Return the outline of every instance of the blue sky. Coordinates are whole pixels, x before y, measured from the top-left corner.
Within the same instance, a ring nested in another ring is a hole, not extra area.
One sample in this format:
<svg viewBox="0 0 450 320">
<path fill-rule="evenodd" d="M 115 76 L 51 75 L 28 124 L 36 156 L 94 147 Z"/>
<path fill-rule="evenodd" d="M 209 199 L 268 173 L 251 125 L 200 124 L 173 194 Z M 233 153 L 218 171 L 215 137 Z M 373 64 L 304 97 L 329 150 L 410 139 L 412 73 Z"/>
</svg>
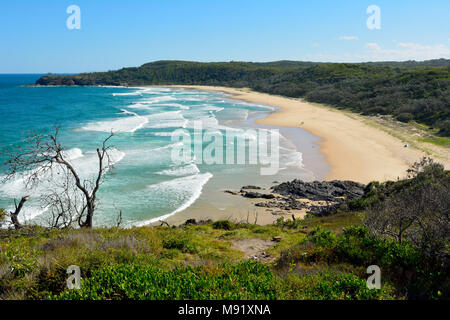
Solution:
<svg viewBox="0 0 450 320">
<path fill-rule="evenodd" d="M 450 0 L 419 1 L 415 0 L 307 0 L 124 0 L 0 0 L 0 73 L 41 73 L 52 72 L 65 73 L 111 70 L 127 66 L 138 66 L 150 61 L 175 59 L 202 61 L 253 61 L 296 60 L 346 62 L 398 60 L 422 60 L 441 57 L 450 58 Z M 81 11 L 81 30 L 69 30 L 66 26 L 67 15 L 66 10 L 69 5 L 78 5 Z M 369 30 L 365 24 L 369 16 L 365 11 L 369 5 L 377 5 L 381 10 L 381 30 Z"/>
</svg>

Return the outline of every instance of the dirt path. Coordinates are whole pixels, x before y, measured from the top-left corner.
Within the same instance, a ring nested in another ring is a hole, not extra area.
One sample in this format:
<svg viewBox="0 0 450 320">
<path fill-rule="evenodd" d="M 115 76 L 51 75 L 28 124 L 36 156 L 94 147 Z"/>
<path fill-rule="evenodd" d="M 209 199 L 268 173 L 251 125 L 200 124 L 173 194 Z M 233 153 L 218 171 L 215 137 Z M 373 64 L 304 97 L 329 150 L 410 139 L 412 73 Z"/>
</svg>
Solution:
<svg viewBox="0 0 450 320">
<path fill-rule="evenodd" d="M 244 260 L 248 260 L 248 259 L 261 261 L 262 262 L 270 262 L 276 259 L 273 257 L 266 251 L 271 248 L 276 244 L 272 240 L 250 239 L 243 239 L 241 240 L 232 240 L 232 245 L 234 249 L 244 252 Z"/>
</svg>

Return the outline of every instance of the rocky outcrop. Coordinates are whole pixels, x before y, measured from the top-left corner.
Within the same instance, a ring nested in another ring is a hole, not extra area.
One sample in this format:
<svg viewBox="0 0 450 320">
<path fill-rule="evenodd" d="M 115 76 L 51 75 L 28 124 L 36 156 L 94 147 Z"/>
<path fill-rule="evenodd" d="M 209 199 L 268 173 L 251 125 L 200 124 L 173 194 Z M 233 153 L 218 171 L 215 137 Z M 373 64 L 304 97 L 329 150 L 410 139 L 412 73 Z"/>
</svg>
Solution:
<svg viewBox="0 0 450 320">
<path fill-rule="evenodd" d="M 226 190 L 229 194 L 239 194 L 245 198 L 256 199 L 262 199 L 269 200 L 255 203 L 254 205 L 258 207 L 263 207 L 273 214 L 281 212 L 282 213 L 291 210 L 299 210 L 306 209 L 306 213 L 318 216 L 326 216 L 337 212 L 340 206 L 346 201 L 361 197 L 364 193 L 365 185 L 351 181 L 341 181 L 337 180 L 331 181 L 323 181 L 305 182 L 297 179 L 292 181 L 279 184 L 270 188 L 270 192 L 259 187 L 250 185 L 242 187 L 239 193 Z M 261 192 L 249 191 L 250 190 L 261 190 Z"/>
<path fill-rule="evenodd" d="M 243 197 L 257 199 L 255 198 L 270 199 L 274 199 L 275 197 L 273 194 L 269 193 L 268 194 L 256 192 L 250 191 L 241 191 L 241 193 Z"/>
<path fill-rule="evenodd" d="M 274 197 L 274 199 L 270 201 L 257 203 L 254 205 L 260 207 L 273 208 L 277 208 L 285 210 L 298 210 L 303 209 L 308 207 L 306 204 L 299 201 L 291 197 L 287 198 L 283 197 Z"/>
<path fill-rule="evenodd" d="M 340 202 L 344 199 L 352 199 L 360 197 L 364 194 L 365 185 L 351 181 L 341 181 L 337 180 L 331 181 L 322 181 L 306 182 L 296 179 L 290 182 L 285 182 L 271 188 L 274 192 L 285 196 L 289 196 L 297 198 L 305 198 L 314 201 L 321 201 Z"/>
</svg>

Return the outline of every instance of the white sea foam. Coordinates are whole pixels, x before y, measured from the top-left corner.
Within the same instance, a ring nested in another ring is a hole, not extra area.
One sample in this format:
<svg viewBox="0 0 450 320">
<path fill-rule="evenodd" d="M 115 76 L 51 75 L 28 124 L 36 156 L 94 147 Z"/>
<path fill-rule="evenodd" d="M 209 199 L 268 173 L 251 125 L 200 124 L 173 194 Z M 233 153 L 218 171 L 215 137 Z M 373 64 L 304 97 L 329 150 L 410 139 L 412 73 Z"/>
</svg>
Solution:
<svg viewBox="0 0 450 320">
<path fill-rule="evenodd" d="M 181 176 L 192 175 L 200 173 L 200 171 L 196 165 L 192 163 L 183 166 L 179 166 L 157 172 L 155 173 L 160 175 L 175 176 Z"/>
<path fill-rule="evenodd" d="M 183 144 L 183 142 L 178 142 L 164 146 L 152 149 L 151 151 L 156 151 L 170 149 L 178 146 L 182 146 Z"/>
<path fill-rule="evenodd" d="M 114 93 L 111 95 L 116 96 L 141 96 L 144 94 L 159 94 L 172 91 L 170 90 L 172 89 L 158 88 L 136 87 L 132 88 L 128 86 L 128 89 L 137 89 L 136 91 L 130 92 L 126 92 Z"/>
<path fill-rule="evenodd" d="M 245 106 L 254 107 L 262 109 L 275 111 L 277 108 L 273 106 L 263 104 L 255 103 L 250 102 L 242 101 L 237 102 L 236 100 L 232 99 L 227 99 L 229 100 L 227 101 L 240 106 L 244 105 Z"/>
<path fill-rule="evenodd" d="M 292 167 L 296 166 L 301 167 L 303 166 L 302 160 L 303 162 L 302 153 L 300 152 L 294 151 L 292 152 L 291 150 L 291 152 L 284 154 L 281 155 L 282 159 L 281 160 L 285 166 Z"/>
<path fill-rule="evenodd" d="M 170 95 L 165 95 L 167 96 L 161 96 L 150 98 L 142 99 L 138 102 L 140 103 L 151 104 L 155 104 L 163 102 L 172 101 L 174 101 L 178 99 Z"/>
<path fill-rule="evenodd" d="M 141 116 L 133 112 L 122 109 L 123 113 L 131 116 L 123 117 L 118 119 L 103 121 L 89 123 L 81 128 L 79 130 L 85 131 L 116 132 L 127 132 L 132 133 L 142 128 L 148 121 L 147 117 Z"/>
<path fill-rule="evenodd" d="M 62 152 L 64 158 L 70 161 L 77 159 L 78 159 L 84 156 L 82 150 L 78 148 L 71 148 L 73 149 L 66 150 Z"/>
<path fill-rule="evenodd" d="M 135 103 L 137 104 L 128 105 L 127 108 L 138 109 L 145 109 L 145 110 L 149 109 L 149 105 L 147 104 L 139 103 Z"/>
<path fill-rule="evenodd" d="M 155 108 L 155 106 L 160 107 L 175 107 L 180 109 L 181 110 L 189 110 L 190 108 L 189 106 L 177 103 L 167 103 L 145 102 L 145 100 L 138 102 L 134 104 L 128 105 L 127 108 L 136 109 L 147 110 L 151 110 Z"/>
<path fill-rule="evenodd" d="M 187 125 L 188 121 L 184 117 L 181 112 L 181 110 L 177 111 L 171 111 L 154 114 L 145 117 L 148 122 L 147 127 L 152 128 L 183 128 Z"/>
<path fill-rule="evenodd" d="M 206 105 L 202 105 L 202 109 L 208 111 L 216 112 L 216 113 L 224 110 L 224 107 L 217 107 L 212 105 L 204 104 Z"/>
<path fill-rule="evenodd" d="M 176 103 L 159 103 L 156 105 L 161 106 L 176 107 L 183 110 L 189 110 L 190 108 L 191 107 L 182 104 Z"/>
<path fill-rule="evenodd" d="M 155 133 L 151 133 L 156 136 L 167 137 L 172 136 L 173 132 L 153 132 Z"/>
<path fill-rule="evenodd" d="M 209 116 L 201 116 L 195 119 L 188 120 L 186 124 L 185 123 L 185 128 L 191 128 L 191 129 L 195 127 L 195 124 L 201 122 L 202 128 L 205 129 L 220 129 L 222 128 L 219 124 L 218 120 L 215 116 L 211 115 Z M 226 128 L 224 127 L 223 127 L 224 130 Z"/>
<path fill-rule="evenodd" d="M 171 132 L 156 132 L 152 133 L 153 135 L 163 137 L 171 137 L 174 133 L 175 131 Z M 180 131 L 182 132 L 177 132 L 177 135 L 183 135 L 188 136 L 189 134 L 189 133 L 185 131 Z"/>
<path fill-rule="evenodd" d="M 163 93 L 172 91 L 172 89 L 171 88 L 155 87 L 136 87 L 134 88 L 139 89 L 147 93 L 154 93 L 158 94 L 159 93 Z"/>
<path fill-rule="evenodd" d="M 174 200 L 178 200 L 182 199 L 182 202 L 177 209 L 168 214 L 158 217 L 143 221 L 132 223 L 132 226 L 144 226 L 162 220 L 164 220 L 177 213 L 184 210 L 193 204 L 200 196 L 204 185 L 214 176 L 210 173 L 206 173 L 202 174 L 198 174 L 185 177 L 179 178 L 153 185 L 148 186 L 148 191 L 155 195 L 161 194 L 168 195 L 166 194 L 174 195 Z"/>
<path fill-rule="evenodd" d="M 132 92 L 116 93 L 111 94 L 114 96 L 129 96 L 142 95 L 142 94 L 144 90 L 138 90 L 136 91 Z"/>
</svg>

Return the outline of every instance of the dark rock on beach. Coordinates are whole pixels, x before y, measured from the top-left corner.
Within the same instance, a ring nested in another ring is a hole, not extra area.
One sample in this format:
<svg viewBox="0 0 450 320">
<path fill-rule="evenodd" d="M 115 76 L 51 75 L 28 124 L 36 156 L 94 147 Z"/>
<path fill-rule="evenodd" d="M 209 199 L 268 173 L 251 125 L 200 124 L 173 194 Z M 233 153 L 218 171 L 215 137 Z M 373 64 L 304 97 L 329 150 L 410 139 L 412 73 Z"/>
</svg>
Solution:
<svg viewBox="0 0 450 320">
<path fill-rule="evenodd" d="M 278 214 L 278 212 L 285 212 L 291 210 L 299 210 L 306 209 L 306 213 L 316 216 L 325 216 L 336 213 L 341 205 L 345 202 L 363 196 L 364 194 L 365 185 L 351 181 L 341 181 L 337 180 L 331 181 L 323 181 L 305 182 L 297 179 L 292 181 L 279 184 L 270 188 L 271 193 L 265 193 L 247 190 L 261 190 L 262 188 L 250 185 L 242 187 L 239 193 L 241 196 L 252 199 L 265 199 L 269 201 L 256 202 L 254 206 L 267 208 L 267 211 L 273 214 Z M 305 199 L 310 201 L 303 201 L 300 199 Z"/>
<path fill-rule="evenodd" d="M 251 185 L 246 185 L 248 186 L 244 186 L 240 189 L 243 190 L 260 190 L 261 188 L 262 187 Z"/>
<path fill-rule="evenodd" d="M 337 180 L 331 181 L 322 181 L 306 182 L 296 179 L 290 182 L 285 182 L 273 187 L 272 188 L 273 192 L 283 195 L 298 198 L 305 198 L 314 201 L 329 201 L 333 202 L 338 201 L 343 198 L 350 199 L 361 197 L 364 193 L 365 185 L 351 181 L 341 181 Z"/>
<path fill-rule="evenodd" d="M 254 205 L 260 207 L 273 208 L 277 208 L 285 210 L 299 210 L 307 207 L 305 203 L 300 202 L 293 198 L 287 198 L 275 197 L 275 199 L 270 201 L 257 203 Z"/>
<path fill-rule="evenodd" d="M 260 187 L 251 185 L 243 186 L 239 192 L 228 190 L 224 191 L 233 195 L 240 195 L 246 198 L 253 199 L 263 199 L 268 200 L 255 203 L 255 207 L 260 207 L 267 208 L 267 211 L 275 215 L 291 210 L 299 210 L 306 209 L 306 213 L 316 216 L 326 216 L 336 213 L 341 205 L 347 201 L 364 196 L 365 185 L 356 182 L 335 180 L 331 181 L 320 181 L 306 182 L 296 179 L 292 181 L 279 184 L 272 187 L 268 190 L 264 190 Z M 254 190 L 261 190 L 261 192 L 253 191 Z"/>
<path fill-rule="evenodd" d="M 257 192 L 249 191 L 244 191 L 242 194 L 242 196 L 248 198 L 252 198 L 257 199 L 255 198 L 270 199 L 274 199 L 275 197 L 274 195 L 270 193 L 271 194 L 265 194 Z"/>
</svg>

